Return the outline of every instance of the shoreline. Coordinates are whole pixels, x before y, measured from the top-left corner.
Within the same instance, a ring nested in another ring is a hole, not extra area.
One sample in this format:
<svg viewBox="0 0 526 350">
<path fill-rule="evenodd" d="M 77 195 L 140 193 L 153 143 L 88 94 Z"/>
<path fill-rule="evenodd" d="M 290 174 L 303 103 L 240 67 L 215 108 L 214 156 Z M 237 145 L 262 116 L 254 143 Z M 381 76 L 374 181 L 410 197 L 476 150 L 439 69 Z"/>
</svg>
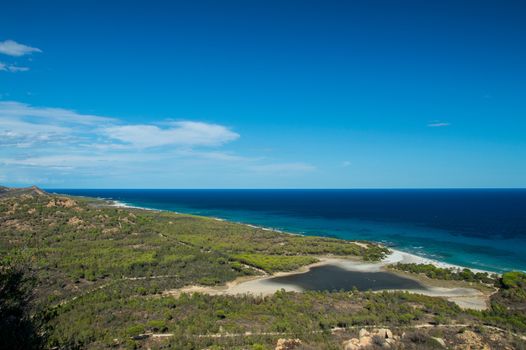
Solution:
<svg viewBox="0 0 526 350">
<path fill-rule="evenodd" d="M 386 247 L 392 252 L 381 261 L 386 265 L 399 263 L 430 264 L 436 267 L 441 268 L 459 270 L 468 269 L 474 272 L 486 273 L 491 274 L 501 275 L 500 273 L 453 264 L 421 256 L 394 248 Z M 111 207 L 137 209 L 151 211 L 162 211 L 174 213 L 182 215 L 195 215 L 175 211 L 150 208 L 132 205 L 122 201 L 104 198 L 97 198 L 99 199 L 107 201 Z M 304 236 L 299 233 L 291 233 L 276 229 L 247 223 L 243 222 L 231 221 L 223 218 L 199 215 L 197 215 L 221 222 L 231 222 L 247 226 L 253 228 L 276 232 L 276 233 Z M 350 242 L 357 244 L 362 244 L 371 243 L 383 246 L 380 242 L 368 241 L 359 241 L 347 240 Z"/>
<path fill-rule="evenodd" d="M 436 260 L 420 256 L 388 247 L 388 248 L 392 253 L 386 257 L 383 261 L 390 261 L 389 264 L 394 264 L 398 263 L 411 264 L 411 263 L 418 264 L 430 264 L 436 267 L 440 268 L 458 270 L 468 269 L 476 273 L 487 273 L 491 275 L 495 274 L 500 276 L 500 273 L 479 269 L 462 266 Z"/>
</svg>

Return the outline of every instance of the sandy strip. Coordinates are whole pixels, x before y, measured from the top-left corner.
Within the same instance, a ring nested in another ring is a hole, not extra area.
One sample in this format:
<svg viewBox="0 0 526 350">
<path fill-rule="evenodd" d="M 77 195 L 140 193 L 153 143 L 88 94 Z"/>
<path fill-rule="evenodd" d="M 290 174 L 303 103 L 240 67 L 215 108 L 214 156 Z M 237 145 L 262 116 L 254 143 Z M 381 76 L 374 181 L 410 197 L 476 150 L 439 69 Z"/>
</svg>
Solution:
<svg viewBox="0 0 526 350">
<path fill-rule="evenodd" d="M 382 262 L 384 263 L 391 264 L 402 263 L 407 264 L 411 263 L 418 264 L 431 264 L 437 267 L 442 268 L 452 269 L 459 270 L 465 269 L 467 267 L 452 264 L 418 256 L 413 254 L 400 251 L 390 248 L 391 254 L 386 257 Z M 471 271 L 476 272 L 487 273 L 491 275 L 496 273 L 494 272 L 471 268 L 469 268 Z"/>
</svg>

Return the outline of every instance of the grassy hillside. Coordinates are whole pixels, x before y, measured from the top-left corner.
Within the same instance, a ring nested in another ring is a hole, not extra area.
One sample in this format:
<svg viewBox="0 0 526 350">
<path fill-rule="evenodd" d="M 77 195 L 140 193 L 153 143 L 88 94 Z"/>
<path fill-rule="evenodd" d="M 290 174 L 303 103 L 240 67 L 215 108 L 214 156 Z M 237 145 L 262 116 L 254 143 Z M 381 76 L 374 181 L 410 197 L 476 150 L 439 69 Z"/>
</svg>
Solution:
<svg viewBox="0 0 526 350">
<path fill-rule="evenodd" d="M 364 293 L 354 292 L 324 293 L 278 293 L 266 298 L 198 295 L 166 296 L 161 292 L 190 285 L 211 285 L 222 284 L 241 276 L 288 271 L 316 261 L 319 256 L 332 255 L 375 260 L 386 254 L 386 249 L 373 244 L 360 245 L 331 238 L 290 235 L 207 218 L 164 212 L 108 207 L 106 202 L 90 199 L 49 195 L 35 188 L 13 191 L 2 187 L 0 191 L 0 253 L 4 261 L 25 265 L 35 281 L 33 313 L 38 310 L 45 322 L 47 347 L 70 348 L 152 348 L 199 349 L 214 345 L 220 348 L 271 348 L 278 338 L 288 336 L 301 338 L 306 348 L 340 349 L 342 340 L 355 335 L 358 326 L 383 325 L 414 335 L 400 341 L 410 348 L 415 344 L 433 344 L 431 331 L 411 327 L 430 323 L 483 325 L 487 323 L 515 332 L 525 332 L 524 318 L 514 307 L 523 302 L 524 282 L 520 274 L 502 280 L 501 292 L 494 296 L 494 308 L 484 313 L 465 312 L 445 300 L 402 293 Z M 455 345 L 459 330 L 455 327 L 442 329 L 439 334 Z M 523 346 L 515 336 L 506 333 L 490 341 Z M 0 293 L 13 275 L 6 264 L 1 270 Z M 167 337 L 146 336 L 145 333 L 161 333 Z M 336 327 L 342 328 L 337 334 L 330 331 Z"/>
</svg>

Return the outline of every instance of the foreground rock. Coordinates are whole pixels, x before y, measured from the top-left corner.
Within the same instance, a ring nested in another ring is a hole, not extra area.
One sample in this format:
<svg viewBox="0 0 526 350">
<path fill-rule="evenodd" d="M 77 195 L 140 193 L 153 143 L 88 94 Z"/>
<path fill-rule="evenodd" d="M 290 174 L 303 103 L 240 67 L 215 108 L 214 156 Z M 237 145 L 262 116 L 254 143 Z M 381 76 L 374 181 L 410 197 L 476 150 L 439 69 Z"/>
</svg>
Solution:
<svg viewBox="0 0 526 350">
<path fill-rule="evenodd" d="M 469 330 L 467 330 L 457 335 L 457 339 L 462 343 L 454 348 L 462 350 L 491 350 L 490 346 L 484 342 L 481 336 Z"/>
<path fill-rule="evenodd" d="M 298 348 L 302 343 L 300 339 L 278 339 L 275 350 L 292 350 Z"/>
<path fill-rule="evenodd" d="M 343 343 L 344 350 L 356 350 L 365 349 L 374 345 L 382 347 L 388 349 L 393 348 L 399 338 L 394 336 L 390 329 L 383 328 L 379 328 L 381 329 L 376 329 L 369 332 L 365 329 L 360 329 L 358 338 L 353 338 Z"/>
</svg>

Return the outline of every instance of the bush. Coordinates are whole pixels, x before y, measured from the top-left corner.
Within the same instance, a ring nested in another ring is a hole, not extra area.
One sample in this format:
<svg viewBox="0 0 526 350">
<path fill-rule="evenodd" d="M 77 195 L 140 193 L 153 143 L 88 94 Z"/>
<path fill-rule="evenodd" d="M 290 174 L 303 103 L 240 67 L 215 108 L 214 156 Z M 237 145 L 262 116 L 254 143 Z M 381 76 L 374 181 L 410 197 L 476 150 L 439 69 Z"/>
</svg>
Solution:
<svg viewBox="0 0 526 350">
<path fill-rule="evenodd" d="M 145 329 L 144 325 L 135 325 L 130 327 L 129 326 L 126 330 L 126 333 L 130 336 L 135 336 L 144 333 Z"/>
</svg>

